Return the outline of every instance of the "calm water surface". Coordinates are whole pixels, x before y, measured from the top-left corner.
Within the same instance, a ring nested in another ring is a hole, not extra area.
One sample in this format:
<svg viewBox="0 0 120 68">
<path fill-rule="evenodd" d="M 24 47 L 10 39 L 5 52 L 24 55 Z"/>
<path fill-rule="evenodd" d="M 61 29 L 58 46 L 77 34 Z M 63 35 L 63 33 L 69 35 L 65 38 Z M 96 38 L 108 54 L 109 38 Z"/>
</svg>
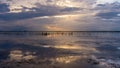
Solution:
<svg viewBox="0 0 120 68">
<path fill-rule="evenodd" d="M 120 68 L 120 32 L 0 32 L 0 68 Z"/>
</svg>

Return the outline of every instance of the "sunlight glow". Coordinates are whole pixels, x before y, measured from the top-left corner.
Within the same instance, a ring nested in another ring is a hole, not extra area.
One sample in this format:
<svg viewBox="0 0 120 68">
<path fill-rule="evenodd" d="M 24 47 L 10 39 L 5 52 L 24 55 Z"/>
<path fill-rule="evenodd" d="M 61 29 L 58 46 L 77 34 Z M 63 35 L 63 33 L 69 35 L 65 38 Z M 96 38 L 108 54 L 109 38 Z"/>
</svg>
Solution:
<svg viewBox="0 0 120 68">
<path fill-rule="evenodd" d="M 65 29 L 60 27 L 54 26 L 50 26 L 46 25 L 46 28 L 51 31 L 51 30 L 54 31 L 65 31 Z"/>
</svg>

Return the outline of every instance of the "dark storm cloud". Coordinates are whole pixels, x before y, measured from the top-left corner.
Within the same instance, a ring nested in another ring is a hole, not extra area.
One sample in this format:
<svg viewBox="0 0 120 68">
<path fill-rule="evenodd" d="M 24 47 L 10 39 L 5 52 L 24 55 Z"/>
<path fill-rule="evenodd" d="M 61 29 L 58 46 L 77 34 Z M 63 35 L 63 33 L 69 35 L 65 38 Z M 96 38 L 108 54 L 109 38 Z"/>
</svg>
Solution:
<svg viewBox="0 0 120 68">
<path fill-rule="evenodd" d="M 120 12 L 107 12 L 103 13 L 98 13 L 96 16 L 107 19 L 111 19 L 115 17 L 119 17 L 118 14 L 120 14 Z"/>
<path fill-rule="evenodd" d="M 9 7 L 10 6 L 4 3 L 2 4 L 0 4 L 0 13 L 9 12 L 10 11 Z"/>
</svg>

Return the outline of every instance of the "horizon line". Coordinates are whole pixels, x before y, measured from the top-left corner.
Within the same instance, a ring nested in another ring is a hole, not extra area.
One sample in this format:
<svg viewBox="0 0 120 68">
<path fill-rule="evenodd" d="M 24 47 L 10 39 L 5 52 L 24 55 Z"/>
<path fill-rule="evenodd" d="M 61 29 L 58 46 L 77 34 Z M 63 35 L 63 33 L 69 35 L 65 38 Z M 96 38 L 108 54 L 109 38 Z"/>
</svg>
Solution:
<svg viewBox="0 0 120 68">
<path fill-rule="evenodd" d="M 120 31 L 0 31 L 1 32 L 120 32 Z"/>
</svg>

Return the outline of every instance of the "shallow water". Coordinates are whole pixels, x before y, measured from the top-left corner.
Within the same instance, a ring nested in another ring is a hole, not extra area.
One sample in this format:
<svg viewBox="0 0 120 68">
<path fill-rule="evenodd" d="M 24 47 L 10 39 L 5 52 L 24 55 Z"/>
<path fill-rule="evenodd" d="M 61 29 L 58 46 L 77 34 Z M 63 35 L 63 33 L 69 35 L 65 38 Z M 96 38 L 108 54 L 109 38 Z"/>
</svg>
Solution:
<svg viewBox="0 0 120 68">
<path fill-rule="evenodd" d="M 119 68 L 120 66 L 120 52 L 119 54 L 120 48 L 120 32 L 0 32 L 0 68 L 42 68 Z"/>
</svg>

